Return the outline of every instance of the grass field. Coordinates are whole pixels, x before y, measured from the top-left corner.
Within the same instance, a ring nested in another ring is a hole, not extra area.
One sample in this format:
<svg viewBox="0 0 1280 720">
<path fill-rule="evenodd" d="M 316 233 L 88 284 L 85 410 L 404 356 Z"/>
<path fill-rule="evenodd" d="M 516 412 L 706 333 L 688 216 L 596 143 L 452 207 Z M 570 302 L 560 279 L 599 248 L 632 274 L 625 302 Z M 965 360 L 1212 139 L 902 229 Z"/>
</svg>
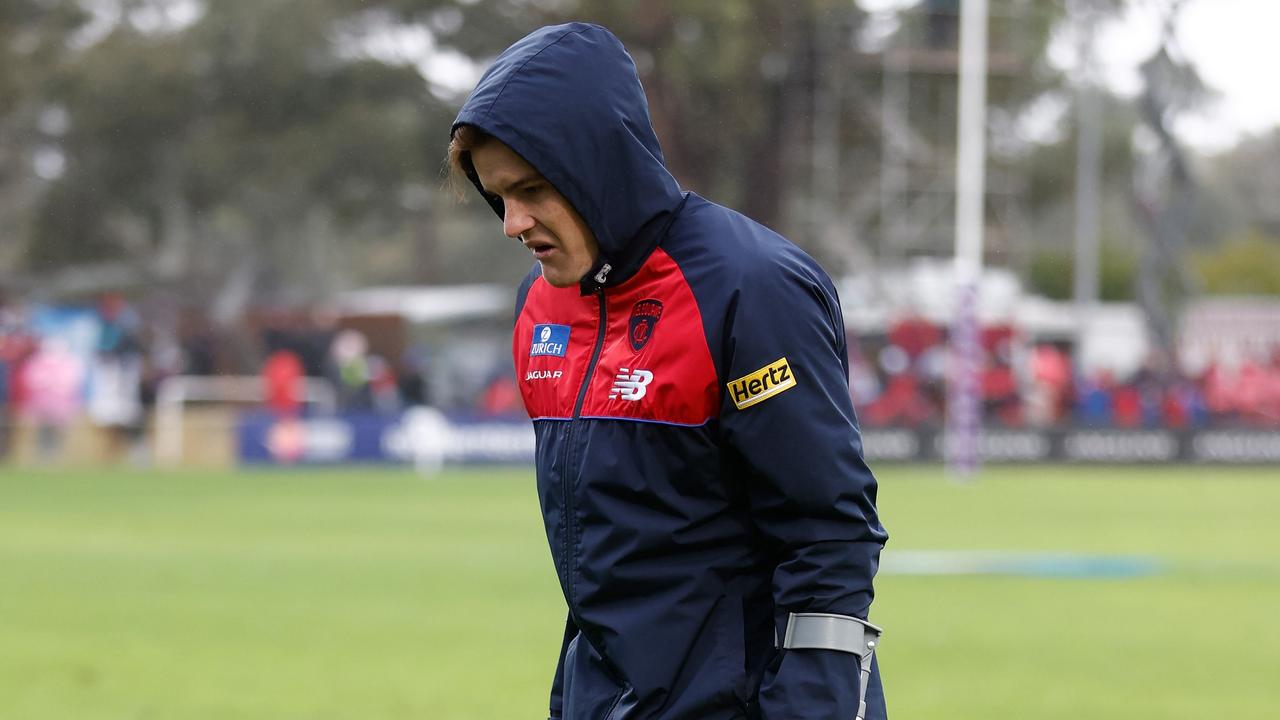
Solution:
<svg viewBox="0 0 1280 720">
<path fill-rule="evenodd" d="M 167 719 L 541 720 L 563 616 L 528 471 L 457 471 L 429 481 L 407 473 L 367 470 L 168 474 L 124 471 L 48 473 L 2 469 L 0 473 L 0 718 L 7 720 Z M 994 468 L 972 486 L 946 483 L 936 468 L 881 467 L 881 510 L 892 535 L 872 619 L 888 628 L 881 654 L 891 713 L 897 720 L 1183 718 L 1271 719 L 1280 701 L 1280 469 Z M 892 574 L 893 558 L 924 550 L 1062 552 L 1146 557 L 1162 564 L 1158 574 L 1104 578 Z"/>
</svg>

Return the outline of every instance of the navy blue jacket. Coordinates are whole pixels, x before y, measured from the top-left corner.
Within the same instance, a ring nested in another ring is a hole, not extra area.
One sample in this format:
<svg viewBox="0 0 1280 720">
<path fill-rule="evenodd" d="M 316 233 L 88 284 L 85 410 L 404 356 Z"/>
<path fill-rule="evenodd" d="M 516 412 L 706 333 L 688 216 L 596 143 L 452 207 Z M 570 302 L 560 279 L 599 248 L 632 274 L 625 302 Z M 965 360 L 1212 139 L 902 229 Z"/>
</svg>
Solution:
<svg viewBox="0 0 1280 720">
<path fill-rule="evenodd" d="M 554 288 L 534 269 L 520 288 L 513 344 L 518 380 L 536 431 L 537 484 L 548 540 L 569 613 L 551 698 L 550 717 L 577 720 L 852 719 L 857 711 L 859 686 L 857 657 L 830 650 L 776 650 L 789 612 L 824 612 L 867 618 L 880 551 L 887 537 L 875 509 L 876 483 L 866 464 L 847 385 L 846 339 L 837 294 L 822 268 L 790 242 L 744 216 L 681 190 L 665 167 L 633 62 L 615 36 L 597 25 L 572 24 L 540 29 L 505 51 L 482 78 L 454 123 L 474 125 L 505 143 L 538 170 L 581 214 L 599 242 L 600 259 L 578 287 Z M 877 671 L 868 690 L 869 718 L 886 717 Z M 502 200 L 484 194 L 499 215 Z"/>
</svg>

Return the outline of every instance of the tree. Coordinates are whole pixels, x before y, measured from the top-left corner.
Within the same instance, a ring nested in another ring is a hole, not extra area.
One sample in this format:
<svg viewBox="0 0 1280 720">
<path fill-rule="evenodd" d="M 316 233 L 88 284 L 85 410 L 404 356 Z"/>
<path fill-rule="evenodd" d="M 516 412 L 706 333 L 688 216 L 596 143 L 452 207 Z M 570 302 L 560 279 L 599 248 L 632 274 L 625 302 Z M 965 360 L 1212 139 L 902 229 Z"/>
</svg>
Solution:
<svg viewBox="0 0 1280 720">
<path fill-rule="evenodd" d="M 1280 295 L 1280 239 L 1266 237 L 1256 231 L 1230 241 L 1218 248 L 1197 250 L 1193 256 L 1194 267 L 1198 273 L 1205 292 L 1220 295 Z"/>
<path fill-rule="evenodd" d="M 28 115 L 62 117 L 55 130 L 18 144 L 29 155 L 38 146 L 53 159 L 45 179 L 24 171 L 39 187 L 26 211 L 29 222 L 15 244 L 14 269 L 51 296 L 117 285 L 181 288 L 184 296 L 229 320 L 249 301 L 312 302 L 366 278 L 366 269 L 380 264 L 385 278 L 402 281 L 443 279 L 452 275 L 437 253 L 438 171 L 455 99 L 444 97 L 420 75 L 417 56 L 389 57 L 380 45 L 397 39 L 397 33 L 420 32 L 479 52 L 478 36 L 497 49 L 503 38 L 457 33 L 469 13 L 482 22 L 501 12 L 500 3 L 475 8 L 446 0 L 370 3 L 347 0 L 195 2 L 172 0 L 117 0 L 96 4 L 96 34 L 49 39 L 50 71 L 15 93 Z M 34 10 L 14 20 L 18 34 L 38 32 L 49 21 Z M 80 3 L 48 1 L 29 5 L 68 13 Z"/>
<path fill-rule="evenodd" d="M 651 113 L 671 169 L 684 186 L 741 209 L 761 223 L 782 229 L 788 201 L 798 186 L 807 190 L 807 158 L 813 100 L 819 72 L 837 71 L 840 63 L 829 58 L 830 65 L 819 67 L 815 49 L 820 20 L 838 28 L 843 42 L 840 59 L 846 62 L 850 56 L 849 42 L 863 15 L 853 3 L 817 0 L 783 4 L 766 0 L 633 3 L 614 0 L 582 0 L 544 18 L 549 22 L 575 18 L 601 23 L 615 32 L 634 56 L 649 97 Z"/>
<path fill-rule="evenodd" d="M 27 268 L 33 270 L 89 261 L 122 260 L 151 281 L 169 282 L 216 295 L 252 276 L 250 286 L 297 274 L 297 285 L 323 291 L 337 267 L 317 257 L 322 236 L 374 218 L 395 217 L 396 187 L 422 178 L 421 157 L 426 117 L 416 107 L 432 101 L 415 70 L 339 56 L 329 38 L 344 3 L 212 3 L 191 23 L 157 27 L 143 19 L 166 8 L 166 2 L 120 2 L 121 19 L 102 39 L 81 51 L 69 53 L 51 79 L 46 101 L 69 116 L 68 130 L 57 140 L 67 168 L 51 185 L 40 206 Z M 233 257 L 229 273 L 211 261 Z"/>
<path fill-rule="evenodd" d="M 1207 181 L 1214 189 L 1220 203 L 1226 206 L 1233 225 L 1231 235 L 1238 235 L 1251 229 L 1273 237 L 1280 237 L 1280 203 L 1275 202 L 1280 195 L 1280 133 L 1279 128 L 1269 133 L 1245 140 L 1236 147 L 1205 163 Z"/>
<path fill-rule="evenodd" d="M 1072 299 L 1075 262 L 1070 252 L 1051 248 L 1042 248 L 1033 253 L 1028 276 L 1028 287 L 1036 293 L 1055 300 L 1067 301 Z M 1101 246 L 1099 269 L 1099 299 L 1108 302 L 1132 301 L 1134 297 L 1133 279 L 1136 269 L 1136 260 L 1133 252 L 1112 241 Z"/>
<path fill-rule="evenodd" d="M 1193 279 L 1187 269 L 1186 250 L 1200 216 L 1201 192 L 1188 156 L 1172 131 L 1173 120 L 1180 113 L 1196 107 L 1211 94 L 1192 65 L 1181 52 L 1176 40 L 1175 23 L 1184 0 L 1174 0 L 1167 10 L 1161 43 L 1156 51 L 1140 68 L 1145 83 L 1138 104 L 1145 128 L 1154 139 L 1153 148 L 1141 156 L 1135 173 L 1134 190 L 1135 211 L 1146 234 L 1146 241 L 1139 263 L 1136 296 L 1156 340 L 1168 358 L 1176 355 L 1174 316 L 1183 300 L 1195 291 Z"/>
<path fill-rule="evenodd" d="M 619 34 L 636 59 L 670 166 L 683 185 L 726 203 L 793 237 L 838 273 L 857 267 L 879 214 L 881 152 L 887 139 L 909 145 L 910 161 L 945 176 L 952 157 L 946 136 L 955 125 L 946 73 L 912 79 L 909 115 L 898 123 L 882 110 L 884 47 L 869 38 L 868 16 L 849 0 L 633 2 L 629 0 L 224 0 L 12 0 L 0 6 L 0 35 L 6 55 L 0 69 L 0 213 L 6 233 L 0 265 L 55 294 L 123 284 L 169 287 L 229 318 L 248 301 L 309 301 L 351 284 L 516 277 L 528 267 L 528 257 L 509 250 L 481 202 L 459 206 L 439 188 L 438 169 L 452 118 L 470 80 L 445 83 L 431 66 L 448 52 L 461 67 L 478 68 L 535 25 L 573 18 L 602 22 Z M 1015 45 L 1022 67 L 991 78 L 993 175 L 1015 177 L 1009 191 L 1029 200 L 1032 220 L 1010 239 L 1066 237 L 1061 205 L 1072 189 L 1062 178 L 1072 139 L 1039 147 L 1014 133 L 1026 107 L 1070 84 L 1043 62 L 1045 45 L 1075 4 L 996 0 L 992 30 L 993 46 Z M 1106 168 L 1119 209 L 1130 196 L 1131 134 L 1138 116 L 1110 105 Z M 898 16 L 898 35 L 916 33 L 943 1 Z M 1112 225 L 1112 239 L 1134 234 Z M 1098 0 L 1113 11 L 1120 0 Z"/>
<path fill-rule="evenodd" d="M 15 284 L 14 270 L 19 264 L 31 230 L 31 216 L 28 210 L 38 197 L 41 183 L 39 174 L 57 171 L 58 158 L 46 145 L 48 136 L 57 134 L 66 118 L 41 100 L 41 93 L 48 68 L 56 66 L 63 47 L 89 17 L 79 7 L 70 3 L 49 3 L 36 0 L 7 0 L 0 4 L 0 284 Z"/>
</svg>

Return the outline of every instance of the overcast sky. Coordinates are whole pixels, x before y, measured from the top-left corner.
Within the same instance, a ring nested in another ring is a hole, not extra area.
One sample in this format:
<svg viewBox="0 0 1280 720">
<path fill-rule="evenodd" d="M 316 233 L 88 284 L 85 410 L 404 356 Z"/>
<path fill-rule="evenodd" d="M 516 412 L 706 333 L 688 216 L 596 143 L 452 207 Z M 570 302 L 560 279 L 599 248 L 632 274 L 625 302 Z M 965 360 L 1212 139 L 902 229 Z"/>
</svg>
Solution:
<svg viewBox="0 0 1280 720">
<path fill-rule="evenodd" d="M 1280 0 L 1186 0 L 1177 28 L 1178 43 L 1204 80 L 1220 94 L 1216 101 L 1194 117 L 1183 118 L 1177 129 L 1180 137 L 1203 151 L 1213 152 L 1230 146 L 1246 134 L 1258 134 L 1280 125 L 1280 9 Z M 1131 7 L 1121 17 L 1104 25 L 1097 36 L 1099 68 L 1108 85 L 1124 94 L 1135 94 L 1140 86 L 1137 67 L 1155 51 L 1160 35 L 1162 11 L 1170 6 L 1169 0 L 1129 0 Z M 1061 67 L 1071 67 L 1076 57 L 1070 43 L 1056 43 L 1049 56 Z M 915 0 L 857 0 L 865 9 L 876 12 L 914 4 Z"/>
</svg>

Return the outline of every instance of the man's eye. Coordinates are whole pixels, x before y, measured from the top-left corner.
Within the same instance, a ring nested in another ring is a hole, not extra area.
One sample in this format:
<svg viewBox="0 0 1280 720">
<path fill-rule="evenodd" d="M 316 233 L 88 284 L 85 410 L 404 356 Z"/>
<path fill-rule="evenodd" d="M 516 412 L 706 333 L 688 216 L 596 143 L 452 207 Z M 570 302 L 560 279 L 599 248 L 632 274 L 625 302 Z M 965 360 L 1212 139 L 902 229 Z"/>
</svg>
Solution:
<svg viewBox="0 0 1280 720">
<path fill-rule="evenodd" d="M 522 187 L 520 191 L 523 196 L 530 197 L 535 196 L 541 192 L 543 186 L 540 184 L 533 184 Z"/>
</svg>

